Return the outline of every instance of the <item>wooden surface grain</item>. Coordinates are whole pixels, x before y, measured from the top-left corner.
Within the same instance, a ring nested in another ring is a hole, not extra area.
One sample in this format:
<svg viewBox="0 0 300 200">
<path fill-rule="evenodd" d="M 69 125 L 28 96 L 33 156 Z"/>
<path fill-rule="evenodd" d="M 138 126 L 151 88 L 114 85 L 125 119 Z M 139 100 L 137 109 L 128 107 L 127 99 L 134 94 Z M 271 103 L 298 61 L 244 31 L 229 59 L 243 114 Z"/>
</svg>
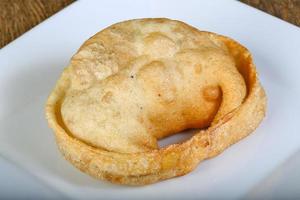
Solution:
<svg viewBox="0 0 300 200">
<path fill-rule="evenodd" d="M 0 48 L 7 44 L 42 21 L 44 20 L 73 2 L 73 0 L 0 0 Z"/>
<path fill-rule="evenodd" d="M 73 2 L 75 0 L 0 0 L 0 48 L 4 46 L 13 40 L 39 23 Z M 239 0 L 252 6 L 269 13 L 293 24 L 300 26 L 300 0 Z"/>
<path fill-rule="evenodd" d="M 295 25 L 300 26 L 300 0 L 239 0 L 242 2 L 259 9 L 279 18 L 280 18 Z"/>
</svg>

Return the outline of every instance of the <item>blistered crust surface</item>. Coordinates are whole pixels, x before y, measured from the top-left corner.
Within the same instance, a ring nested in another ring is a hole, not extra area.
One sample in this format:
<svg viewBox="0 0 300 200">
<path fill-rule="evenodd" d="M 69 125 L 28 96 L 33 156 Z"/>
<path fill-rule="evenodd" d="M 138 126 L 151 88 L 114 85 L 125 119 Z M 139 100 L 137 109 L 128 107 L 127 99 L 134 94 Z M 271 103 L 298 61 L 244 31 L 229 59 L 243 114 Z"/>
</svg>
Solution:
<svg viewBox="0 0 300 200">
<path fill-rule="evenodd" d="M 137 20 L 116 24 L 100 32 L 87 41 L 73 57 L 70 66 L 71 84 L 64 98 L 61 109 L 62 118 L 65 124 L 73 135 L 95 146 L 112 151 L 127 153 L 140 152 L 157 149 L 157 139 L 180 131 L 189 128 L 207 128 L 218 110 L 217 119 L 229 112 L 241 104 L 246 94 L 246 89 L 244 81 L 235 66 L 234 60 L 223 43 L 211 36 L 195 30 L 180 22 L 162 19 L 156 20 Z"/>
<path fill-rule="evenodd" d="M 104 179 L 117 183 L 136 185 L 147 184 L 188 173 L 202 160 L 216 155 L 232 144 L 251 133 L 258 125 L 264 116 L 266 104 L 265 94 L 258 81 L 256 72 L 249 51 L 229 38 L 206 32 L 202 32 L 181 22 L 167 19 L 141 19 L 122 22 L 108 27 L 85 42 L 71 60 L 70 65 L 66 68 L 47 102 L 46 113 L 49 124 L 55 131 L 58 145 L 63 155 L 79 169 L 97 178 Z M 171 145 L 165 148 L 159 149 L 157 145 L 157 140 L 188 128 L 204 128 L 200 132 L 184 143 Z"/>
</svg>

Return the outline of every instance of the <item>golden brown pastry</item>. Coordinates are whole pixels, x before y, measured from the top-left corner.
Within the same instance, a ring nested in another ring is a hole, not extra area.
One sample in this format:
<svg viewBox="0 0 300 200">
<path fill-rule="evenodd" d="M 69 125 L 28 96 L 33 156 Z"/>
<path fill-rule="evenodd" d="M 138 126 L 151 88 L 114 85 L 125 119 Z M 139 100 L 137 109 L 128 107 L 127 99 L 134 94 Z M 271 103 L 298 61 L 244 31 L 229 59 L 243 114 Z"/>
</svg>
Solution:
<svg viewBox="0 0 300 200">
<path fill-rule="evenodd" d="M 65 70 L 47 101 L 46 114 L 50 127 L 54 130 L 58 146 L 65 158 L 82 171 L 96 178 L 108 180 L 115 183 L 134 185 L 143 185 L 186 174 L 195 168 L 200 161 L 219 154 L 232 144 L 245 137 L 256 128 L 264 116 L 266 104 L 265 94 L 259 82 L 251 56 L 247 49 L 231 39 L 212 33 L 200 31 L 182 22 L 168 19 L 136 19 L 115 24 L 101 31 L 85 42 L 71 60 L 70 64 Z M 157 140 L 189 128 L 200 128 L 201 130 L 186 142 L 159 149 Z"/>
</svg>

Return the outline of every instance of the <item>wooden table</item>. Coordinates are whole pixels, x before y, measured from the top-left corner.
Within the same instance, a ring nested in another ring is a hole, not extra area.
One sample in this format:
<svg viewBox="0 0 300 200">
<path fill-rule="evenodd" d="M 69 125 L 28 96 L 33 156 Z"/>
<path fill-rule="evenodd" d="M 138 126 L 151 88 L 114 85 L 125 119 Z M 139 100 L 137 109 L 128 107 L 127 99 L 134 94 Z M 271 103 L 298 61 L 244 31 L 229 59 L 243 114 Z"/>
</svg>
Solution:
<svg viewBox="0 0 300 200">
<path fill-rule="evenodd" d="M 4 46 L 31 28 L 47 18 L 65 7 L 73 2 L 75 0 L 0 0 L 0 48 Z M 294 24 L 300 27 L 300 0 L 240 0 L 243 2 L 259 9 L 267 12 L 284 20 Z"/>
</svg>

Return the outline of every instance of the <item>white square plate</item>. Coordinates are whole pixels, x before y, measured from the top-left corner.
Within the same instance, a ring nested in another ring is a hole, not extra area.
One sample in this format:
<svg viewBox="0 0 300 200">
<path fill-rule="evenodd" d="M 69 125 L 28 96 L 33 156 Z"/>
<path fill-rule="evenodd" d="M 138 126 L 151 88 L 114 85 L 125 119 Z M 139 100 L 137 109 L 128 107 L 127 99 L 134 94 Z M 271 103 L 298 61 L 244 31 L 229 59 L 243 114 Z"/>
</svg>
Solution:
<svg viewBox="0 0 300 200">
<path fill-rule="evenodd" d="M 182 1 L 168 0 L 112 0 L 76 2 L 28 32 L 1 50 L 0 57 L 0 154 L 24 168 L 50 186 L 73 198 L 83 199 L 90 198 L 117 199 L 127 199 L 156 198 L 173 199 L 226 198 L 231 199 L 241 198 L 296 151 L 300 148 L 299 120 L 300 112 L 299 100 L 300 96 L 299 66 L 300 46 L 300 29 L 296 27 L 236 1 L 208 1 L 186 0 Z M 110 24 L 127 19 L 143 17 L 166 17 L 184 21 L 202 30 L 207 30 L 229 36 L 248 47 L 252 53 L 259 72 L 261 81 L 266 90 L 268 97 L 268 108 L 267 117 L 255 132 L 245 139 L 234 145 L 215 158 L 203 162 L 191 173 L 185 176 L 142 187 L 131 187 L 115 185 L 105 182 L 95 180 L 80 172 L 69 164 L 59 153 L 55 144 L 52 131 L 48 128 L 44 115 L 44 105 L 47 97 L 63 69 L 67 65 L 70 58 L 84 41 L 97 32 Z"/>
</svg>

